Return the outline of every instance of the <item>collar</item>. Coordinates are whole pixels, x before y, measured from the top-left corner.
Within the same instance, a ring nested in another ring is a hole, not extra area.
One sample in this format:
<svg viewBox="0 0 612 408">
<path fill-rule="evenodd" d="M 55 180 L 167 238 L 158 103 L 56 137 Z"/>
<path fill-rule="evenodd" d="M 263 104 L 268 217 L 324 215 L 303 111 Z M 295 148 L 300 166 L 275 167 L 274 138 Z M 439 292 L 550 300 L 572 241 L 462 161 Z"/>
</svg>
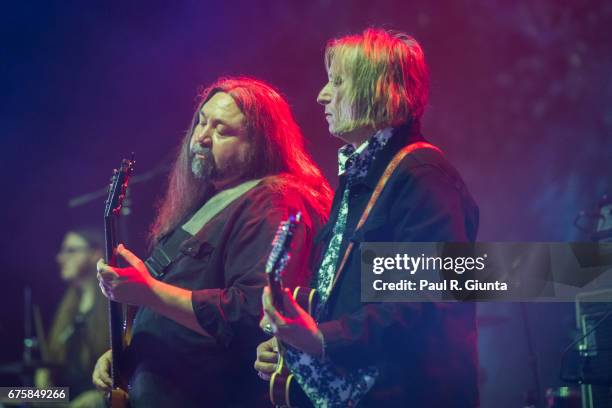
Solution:
<svg viewBox="0 0 612 408">
<path fill-rule="evenodd" d="M 382 150 L 392 136 L 393 132 L 392 128 L 386 128 L 377 132 L 371 137 L 356 148 L 350 144 L 345 145 L 338 150 L 338 160 L 339 176 L 346 174 L 350 183 L 353 184 L 366 176 L 377 153 Z"/>
<path fill-rule="evenodd" d="M 406 146 L 419 141 L 425 141 L 420 132 L 420 126 L 419 122 L 409 122 L 392 129 L 392 136 L 381 150 L 376 155 L 367 172 L 366 176 L 357 180 L 357 184 L 363 184 L 373 190 L 388 164 L 399 150 Z M 340 179 L 341 185 L 347 177 L 343 175 Z"/>
</svg>

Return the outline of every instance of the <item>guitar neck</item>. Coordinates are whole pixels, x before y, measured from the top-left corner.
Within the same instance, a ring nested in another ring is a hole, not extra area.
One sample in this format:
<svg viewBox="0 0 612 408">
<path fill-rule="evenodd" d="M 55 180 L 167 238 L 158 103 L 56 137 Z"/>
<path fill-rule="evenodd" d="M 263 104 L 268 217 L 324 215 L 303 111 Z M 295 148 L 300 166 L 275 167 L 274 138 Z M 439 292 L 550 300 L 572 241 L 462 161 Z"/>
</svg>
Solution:
<svg viewBox="0 0 612 408">
<path fill-rule="evenodd" d="M 123 373 L 122 367 L 124 343 L 123 338 L 124 326 L 123 309 L 121 304 L 109 299 L 109 327 L 110 333 L 112 358 L 111 375 L 113 382 L 113 388 L 124 388 Z M 105 218 L 105 259 L 107 264 L 111 266 L 117 266 L 116 261 L 116 257 L 114 251 L 117 243 L 116 236 L 115 220 L 113 217 Z"/>
<path fill-rule="evenodd" d="M 274 279 L 270 279 L 269 275 L 268 284 L 271 290 L 272 303 L 277 310 L 284 312 L 283 301 L 283 287 L 282 282 L 279 278 L 278 280 Z"/>
<path fill-rule="evenodd" d="M 105 261 L 108 265 L 112 266 L 116 266 L 116 261 L 114 253 L 114 249 L 116 246 L 116 234 L 115 219 L 112 217 L 106 217 L 104 221 L 105 245 Z"/>
</svg>

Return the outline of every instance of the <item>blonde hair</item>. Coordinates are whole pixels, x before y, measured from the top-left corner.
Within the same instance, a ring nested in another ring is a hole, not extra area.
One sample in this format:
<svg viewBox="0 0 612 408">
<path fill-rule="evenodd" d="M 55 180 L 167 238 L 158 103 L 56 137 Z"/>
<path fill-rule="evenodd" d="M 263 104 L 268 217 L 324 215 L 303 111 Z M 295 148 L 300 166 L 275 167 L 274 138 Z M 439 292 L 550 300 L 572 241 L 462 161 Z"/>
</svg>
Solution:
<svg viewBox="0 0 612 408">
<path fill-rule="evenodd" d="M 339 73 L 344 74 L 349 82 L 347 98 L 351 107 L 350 120 L 345 129 L 338 129 L 344 133 L 361 127 L 369 127 L 380 129 L 391 126 L 395 127 L 410 121 L 419 122 L 423 114 L 427 101 L 429 89 L 429 78 L 423 51 L 415 39 L 404 33 L 372 28 L 367 28 L 363 33 L 330 40 L 325 49 L 325 62 L 327 70 L 332 76 Z"/>
</svg>

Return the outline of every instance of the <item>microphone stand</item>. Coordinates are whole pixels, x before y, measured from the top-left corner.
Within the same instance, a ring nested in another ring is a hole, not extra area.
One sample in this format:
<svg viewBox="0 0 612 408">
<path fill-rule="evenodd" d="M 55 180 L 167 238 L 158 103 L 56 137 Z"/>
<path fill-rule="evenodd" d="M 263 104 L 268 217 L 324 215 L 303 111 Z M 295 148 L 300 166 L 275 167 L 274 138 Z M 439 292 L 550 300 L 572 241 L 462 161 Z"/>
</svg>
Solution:
<svg viewBox="0 0 612 408">
<path fill-rule="evenodd" d="M 86 204 L 92 201 L 105 197 L 108 193 L 108 185 L 97 190 L 74 197 L 68 201 L 68 208 L 75 208 Z M 172 163 L 165 162 L 152 169 L 139 175 L 132 176 L 130 179 L 130 186 L 140 183 L 149 181 L 151 179 L 161 174 L 168 172 L 172 168 Z"/>
</svg>

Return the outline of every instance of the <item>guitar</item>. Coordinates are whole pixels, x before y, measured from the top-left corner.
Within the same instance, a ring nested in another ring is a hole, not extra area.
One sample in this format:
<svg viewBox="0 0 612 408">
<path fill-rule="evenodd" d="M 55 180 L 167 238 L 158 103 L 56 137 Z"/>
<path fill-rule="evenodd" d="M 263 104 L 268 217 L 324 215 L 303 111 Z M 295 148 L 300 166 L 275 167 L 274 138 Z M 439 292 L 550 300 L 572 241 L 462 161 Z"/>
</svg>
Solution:
<svg viewBox="0 0 612 408">
<path fill-rule="evenodd" d="M 290 216 L 288 220 L 281 222 L 276 232 L 272 245 L 272 249 L 267 261 L 265 270 L 271 292 L 273 304 L 278 310 L 283 311 L 283 301 L 282 293 L 283 289 L 282 276 L 290 257 L 289 249 L 295 226 L 301 221 L 301 213 L 298 212 L 295 216 Z M 276 370 L 270 378 L 269 393 L 271 403 L 278 407 L 294 407 L 298 404 L 304 406 L 307 399 L 283 360 L 284 348 L 282 343 L 278 341 L 279 359 Z M 310 313 L 314 311 L 315 289 L 297 287 L 294 292 L 294 296 L 300 305 Z"/>
<path fill-rule="evenodd" d="M 112 360 L 111 373 L 113 386 L 108 399 L 111 408 L 125 408 L 129 407 L 127 388 L 127 379 L 123 364 L 123 352 L 129 344 L 131 332 L 131 325 L 130 312 L 119 303 L 109 300 L 109 316 Z M 105 262 L 111 266 L 117 266 L 115 251 L 117 244 L 116 225 L 128 187 L 128 182 L 134 167 L 134 155 L 132 155 L 131 160 L 123 159 L 119 169 L 115 169 L 112 177 L 108 196 L 105 202 L 104 219 L 105 245 Z"/>
<path fill-rule="evenodd" d="M 315 401 L 310 398 L 316 399 L 315 405 L 328 407 L 335 406 L 354 406 L 360 401 L 373 385 L 378 374 L 375 368 L 371 367 L 350 371 L 336 366 L 330 362 L 313 359 L 313 367 L 324 380 L 316 385 L 311 384 L 310 396 L 307 395 L 294 377 L 287 365 L 285 356 L 286 348 L 281 342 L 277 340 L 279 357 L 277 368 L 270 378 L 269 391 L 270 401 L 277 407 L 311 407 Z M 282 276 L 290 257 L 289 250 L 293 231 L 302 216 L 299 212 L 296 216 L 290 216 L 288 220 L 281 222 L 277 230 L 265 268 L 273 302 L 276 309 L 284 312 L 282 291 L 283 292 Z M 318 306 L 319 298 L 315 289 L 302 287 L 296 287 L 293 292 L 293 296 L 298 304 L 313 317 Z M 345 390 L 341 393 L 329 393 L 331 388 Z M 334 384 L 332 388 L 326 387 L 330 384 Z"/>
</svg>

